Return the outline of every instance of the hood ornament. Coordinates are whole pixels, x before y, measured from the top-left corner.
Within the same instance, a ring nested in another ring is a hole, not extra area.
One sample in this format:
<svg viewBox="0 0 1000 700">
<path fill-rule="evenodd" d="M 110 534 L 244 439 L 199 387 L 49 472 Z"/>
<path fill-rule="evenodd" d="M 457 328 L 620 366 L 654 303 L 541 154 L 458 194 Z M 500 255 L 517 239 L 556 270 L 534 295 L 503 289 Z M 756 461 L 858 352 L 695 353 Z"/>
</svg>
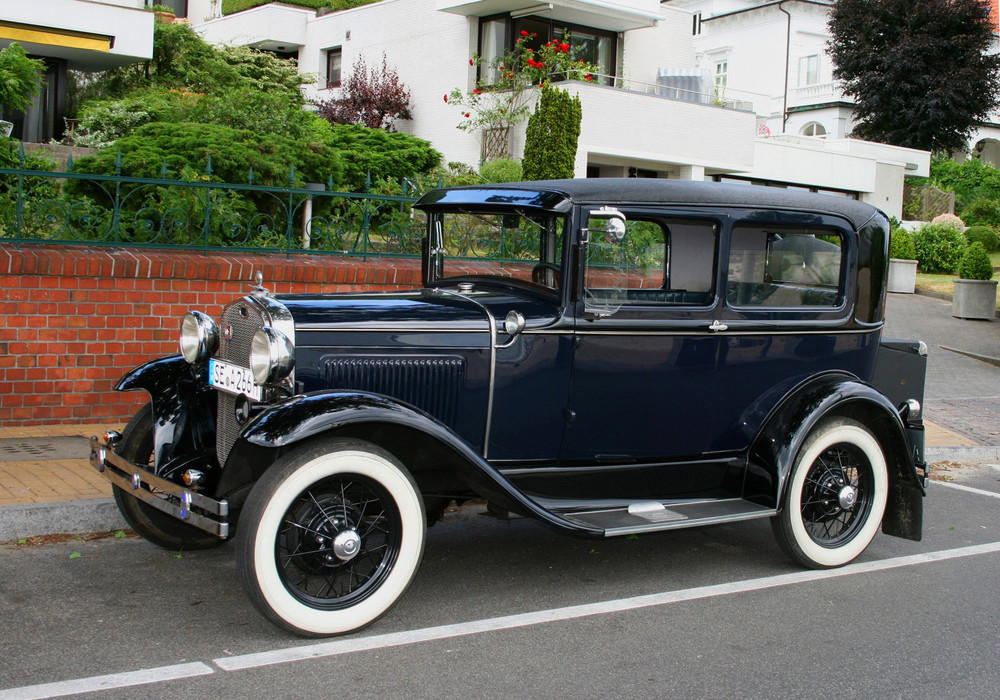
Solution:
<svg viewBox="0 0 1000 700">
<path fill-rule="evenodd" d="M 256 285 L 252 287 L 252 295 L 259 297 L 265 297 L 271 293 L 267 288 L 263 287 L 264 276 L 262 271 L 258 270 L 254 274 Z"/>
</svg>

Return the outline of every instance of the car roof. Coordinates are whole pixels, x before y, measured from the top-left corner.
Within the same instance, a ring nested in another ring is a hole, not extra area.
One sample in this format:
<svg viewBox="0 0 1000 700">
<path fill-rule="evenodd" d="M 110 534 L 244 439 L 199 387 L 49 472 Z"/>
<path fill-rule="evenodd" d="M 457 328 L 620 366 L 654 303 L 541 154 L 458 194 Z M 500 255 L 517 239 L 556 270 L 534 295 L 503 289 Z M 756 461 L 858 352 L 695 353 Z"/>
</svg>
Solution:
<svg viewBox="0 0 1000 700">
<path fill-rule="evenodd" d="M 422 197 L 414 206 L 426 209 L 460 208 L 464 205 L 483 205 L 500 209 L 512 207 L 527 207 L 559 212 L 566 212 L 575 204 L 616 204 L 705 205 L 779 209 L 838 215 L 848 219 L 858 229 L 880 211 L 871 205 L 849 198 L 818 194 L 780 188 L 697 181 L 642 178 L 582 178 L 573 179 L 478 185 L 433 190 Z"/>
</svg>

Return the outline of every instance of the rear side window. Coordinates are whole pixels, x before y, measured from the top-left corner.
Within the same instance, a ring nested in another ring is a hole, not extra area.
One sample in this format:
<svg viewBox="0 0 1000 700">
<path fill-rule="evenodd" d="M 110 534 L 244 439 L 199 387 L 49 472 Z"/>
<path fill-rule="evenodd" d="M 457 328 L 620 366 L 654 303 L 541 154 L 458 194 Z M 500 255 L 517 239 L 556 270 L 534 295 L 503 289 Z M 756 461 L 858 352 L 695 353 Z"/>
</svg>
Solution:
<svg viewBox="0 0 1000 700">
<path fill-rule="evenodd" d="M 740 225 L 734 228 L 731 239 L 727 284 L 727 301 L 733 307 L 835 307 L 841 305 L 843 298 L 843 238 L 838 232 L 826 229 L 783 228 Z"/>
<path fill-rule="evenodd" d="M 625 239 L 619 244 L 610 244 L 595 236 L 588 245 L 585 289 L 588 299 L 599 300 L 614 298 L 617 304 L 632 305 L 709 305 L 713 297 L 717 239 L 713 222 L 634 217 L 629 220 Z"/>
</svg>

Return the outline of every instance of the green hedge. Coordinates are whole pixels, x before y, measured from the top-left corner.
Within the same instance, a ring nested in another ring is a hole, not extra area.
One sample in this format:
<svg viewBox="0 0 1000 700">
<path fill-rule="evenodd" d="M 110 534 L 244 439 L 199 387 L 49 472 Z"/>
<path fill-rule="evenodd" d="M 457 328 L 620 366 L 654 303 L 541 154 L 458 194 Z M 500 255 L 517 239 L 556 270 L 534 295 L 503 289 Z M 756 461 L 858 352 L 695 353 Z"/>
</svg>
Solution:
<svg viewBox="0 0 1000 700">
<path fill-rule="evenodd" d="M 281 3 L 301 6 L 314 9 L 325 8 L 335 11 L 371 4 L 380 0 L 281 0 Z M 222 15 L 228 15 L 273 2 L 276 0 L 222 0 Z"/>
</svg>

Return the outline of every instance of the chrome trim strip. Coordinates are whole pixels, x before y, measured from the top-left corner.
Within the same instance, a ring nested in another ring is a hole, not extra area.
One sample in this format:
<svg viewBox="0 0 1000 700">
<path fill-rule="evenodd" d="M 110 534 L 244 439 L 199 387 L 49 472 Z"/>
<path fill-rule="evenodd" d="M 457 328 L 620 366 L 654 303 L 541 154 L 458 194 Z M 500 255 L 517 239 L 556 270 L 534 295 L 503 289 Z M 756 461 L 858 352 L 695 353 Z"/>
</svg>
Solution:
<svg viewBox="0 0 1000 700">
<path fill-rule="evenodd" d="M 101 444 L 95 436 L 90 439 L 91 450 L 90 463 L 108 481 L 155 508 L 179 520 L 218 537 L 225 538 L 229 537 L 228 504 L 226 500 L 217 501 L 159 477 L 146 469 L 130 462 L 117 455 L 106 445 Z M 193 508 L 205 511 L 210 516 L 217 516 L 219 520 L 194 512 Z"/>
<path fill-rule="evenodd" d="M 853 335 L 869 333 L 881 330 L 881 326 L 877 328 L 865 329 L 829 329 L 775 330 L 744 330 L 731 328 L 724 332 L 711 332 L 703 330 L 684 331 L 680 330 L 647 331 L 585 330 L 567 330 L 524 329 L 521 334 L 542 335 L 623 335 L 634 336 L 638 335 L 655 336 L 700 336 L 707 337 L 761 335 Z M 482 333 L 482 330 L 472 329 L 442 329 L 438 327 L 407 327 L 365 328 L 340 326 L 338 327 L 299 327 L 300 332 L 329 332 L 333 331 L 352 332 L 435 333 L 450 333 L 454 334 L 467 333 Z"/>
<path fill-rule="evenodd" d="M 486 315 L 489 323 L 490 343 L 490 357 L 488 399 L 483 446 L 483 460 L 488 459 L 489 439 L 490 439 L 494 398 L 497 347 L 496 349 L 497 339 L 496 320 L 489 308 L 473 298 L 450 290 L 442 289 L 436 289 L 438 293 L 455 296 L 480 308 Z"/>
</svg>

